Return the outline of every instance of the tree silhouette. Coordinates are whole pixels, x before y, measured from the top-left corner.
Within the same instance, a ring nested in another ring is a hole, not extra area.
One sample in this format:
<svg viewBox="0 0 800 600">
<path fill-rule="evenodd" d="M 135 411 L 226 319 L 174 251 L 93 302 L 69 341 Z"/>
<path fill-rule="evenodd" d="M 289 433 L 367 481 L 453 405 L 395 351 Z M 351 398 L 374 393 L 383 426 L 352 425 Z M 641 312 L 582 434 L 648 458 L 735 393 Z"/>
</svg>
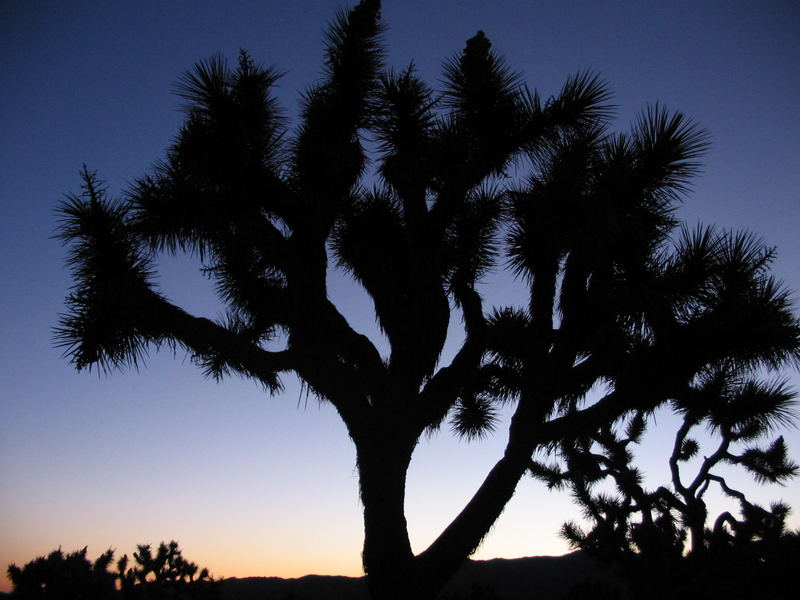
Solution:
<svg viewBox="0 0 800 600">
<path fill-rule="evenodd" d="M 160 543 L 154 555 L 149 545 L 137 545 L 137 552 L 133 552 L 134 564 L 130 569 L 128 556 L 124 555 L 117 563 L 117 575 L 123 595 L 126 600 L 148 599 L 155 600 L 173 598 L 190 598 L 200 600 L 215 600 L 220 597 L 220 590 L 217 582 L 211 578 L 206 568 L 200 570 L 197 565 L 184 559 L 176 541 L 172 541 L 168 544 Z"/>
<path fill-rule="evenodd" d="M 12 597 L 23 599 L 45 598 L 57 600 L 64 599 L 106 600 L 115 597 L 115 576 L 107 570 L 114 557 L 111 549 L 103 554 L 93 563 L 86 558 L 87 548 L 82 549 L 65 555 L 60 548 L 45 556 L 41 556 L 29 562 L 21 568 L 13 564 L 9 565 L 7 572 L 12 584 Z"/>
<path fill-rule="evenodd" d="M 728 464 L 745 468 L 758 483 L 780 483 L 798 474 L 800 467 L 789 459 L 782 435 L 766 446 L 746 445 L 764 439 L 781 426 L 793 424 L 792 395 L 782 381 L 765 382 L 741 367 L 729 364 L 711 366 L 699 374 L 685 392 L 672 399 L 671 406 L 678 419 L 671 453 L 667 457 L 670 473 L 670 485 L 646 490 L 641 471 L 635 466 L 632 447 L 640 443 L 650 420 L 645 412 L 636 412 L 622 427 L 604 423 L 594 434 L 560 442 L 557 452 L 562 464 L 532 463 L 532 473 L 553 488 L 568 486 L 592 526 L 587 532 L 573 521 L 562 526 L 562 534 L 573 546 L 618 563 L 640 596 L 659 598 L 681 598 L 689 588 L 697 595 L 702 587 L 715 597 L 748 597 L 752 594 L 769 596 L 766 587 L 784 580 L 787 571 L 777 566 L 785 562 L 787 550 L 800 557 L 784 526 L 789 507 L 779 502 L 766 509 L 748 501 L 746 495 L 732 487 L 718 469 Z M 738 518 L 726 511 L 716 517 L 711 525 L 704 495 L 714 485 L 739 505 Z M 699 460 L 702 445 L 689 435 L 703 426 L 713 434 Z M 596 491 L 607 478 L 615 484 L 613 490 Z M 742 243 L 742 238 L 722 237 L 723 245 Z M 725 580 L 728 592 L 723 595 L 720 585 Z M 688 537 L 688 558 L 683 556 Z M 693 476 L 685 476 L 692 466 Z"/>
<path fill-rule="evenodd" d="M 527 89 L 479 31 L 444 67 L 444 89 L 435 92 L 418 77 L 412 65 L 398 71 L 383 68 L 378 0 L 364 0 L 330 25 L 322 80 L 305 92 L 299 126 L 290 130 L 270 90 L 279 75 L 243 54 L 232 68 L 220 56 L 201 62 L 180 80 L 178 91 L 186 102 L 186 119 L 165 159 L 133 185 L 122 202 L 110 199 L 95 175 L 84 168 L 82 194 L 70 196 L 61 207 L 61 230 L 75 281 L 56 335 L 76 368 L 114 369 L 138 364 L 148 346 L 182 347 L 210 377 L 251 377 L 273 393 L 280 390 L 280 373 L 295 372 L 314 394 L 335 407 L 355 445 L 365 529 L 363 560 L 373 598 L 433 598 L 489 531 L 529 467 L 534 450 L 586 433 L 636 410 L 650 410 L 682 394 L 708 366 L 732 362 L 777 368 L 798 356 L 800 329 L 783 290 L 747 269 L 714 288 L 708 281 L 717 259 L 698 239 L 676 247 L 669 242 L 677 224 L 673 212 L 706 144 L 706 134 L 681 115 L 655 105 L 644 112 L 629 134 L 609 134 L 609 95 L 601 81 L 586 73 L 569 79 L 559 94 L 545 100 Z M 418 438 L 449 420 L 457 434 L 473 439 L 495 428 L 498 403 L 513 405 L 506 450 L 470 501 L 427 550 L 413 555 L 404 512 L 405 476 Z M 183 251 L 196 257 L 229 311 L 218 322 L 192 315 L 171 303 L 155 286 L 155 255 Z M 385 357 L 367 337 L 354 330 L 326 293 L 329 267 L 348 273 L 369 295 L 390 350 Z M 501 258 L 527 285 L 530 298 L 526 307 L 486 307 L 478 287 Z M 452 316 L 460 314 L 465 338 L 452 358 L 441 356 Z M 606 384 L 601 398 L 587 395 L 597 381 Z M 527 179 L 511 178 L 512 165 L 527 171 Z M 363 141 L 377 140 L 377 150 L 368 156 Z"/>
<path fill-rule="evenodd" d="M 113 561 L 114 551 L 109 549 L 92 563 L 86 558 L 87 548 L 65 555 L 60 548 L 45 557 L 36 558 L 20 568 L 13 564 L 8 567 L 8 574 L 13 584 L 12 597 L 22 599 L 46 598 L 53 600 L 112 600 L 120 598 L 127 600 L 157 600 L 166 599 L 201 600 L 218 600 L 221 596 L 219 582 L 212 579 L 206 569 L 198 570 L 198 566 L 185 560 L 177 543 L 173 541 L 168 544 L 161 542 L 154 556 L 149 545 L 138 545 L 138 552 L 134 552 L 134 564 L 129 567 L 128 555 L 124 555 L 116 562 L 116 571 L 110 571 Z"/>
</svg>

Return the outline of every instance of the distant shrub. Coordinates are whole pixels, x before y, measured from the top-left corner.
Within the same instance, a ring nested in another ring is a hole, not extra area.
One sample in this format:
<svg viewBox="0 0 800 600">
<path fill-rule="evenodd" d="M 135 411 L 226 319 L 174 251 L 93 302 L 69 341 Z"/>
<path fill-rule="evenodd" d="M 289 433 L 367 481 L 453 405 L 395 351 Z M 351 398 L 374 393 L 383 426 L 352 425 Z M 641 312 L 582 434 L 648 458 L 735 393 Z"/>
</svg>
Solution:
<svg viewBox="0 0 800 600">
<path fill-rule="evenodd" d="M 12 598 L 34 598 L 103 600 L 116 597 L 115 574 L 107 570 L 113 558 L 113 551 L 109 550 L 92 563 L 86 558 L 87 546 L 82 549 L 65 555 L 60 548 L 45 556 L 38 557 L 20 568 L 13 564 L 9 565 L 7 572 L 13 586 Z"/>
<path fill-rule="evenodd" d="M 64 600 L 217 600 L 221 598 L 220 582 L 211 578 L 207 569 L 199 569 L 197 565 L 184 559 L 177 543 L 173 541 L 168 544 L 162 542 L 153 554 L 150 545 L 139 545 L 133 555 L 134 561 L 130 566 L 128 556 L 124 555 L 117 561 L 115 570 L 109 570 L 113 562 L 114 551 L 110 549 L 92 562 L 86 557 L 87 547 L 65 555 L 60 548 L 47 555 L 36 558 L 20 568 L 14 564 L 8 565 L 8 574 L 13 586 L 11 597 L 22 600 L 33 599 Z"/>
</svg>

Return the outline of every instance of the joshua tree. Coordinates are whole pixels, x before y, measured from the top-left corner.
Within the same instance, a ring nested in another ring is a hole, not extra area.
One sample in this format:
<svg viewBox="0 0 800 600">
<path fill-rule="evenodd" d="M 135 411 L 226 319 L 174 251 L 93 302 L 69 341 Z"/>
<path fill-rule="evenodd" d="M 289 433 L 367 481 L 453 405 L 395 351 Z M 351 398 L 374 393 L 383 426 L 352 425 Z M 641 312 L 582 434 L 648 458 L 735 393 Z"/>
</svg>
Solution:
<svg viewBox="0 0 800 600">
<path fill-rule="evenodd" d="M 628 136 L 608 133 L 608 94 L 600 80 L 584 73 L 569 79 L 560 93 L 545 101 L 524 86 L 479 31 L 444 68 L 444 90 L 435 92 L 409 67 L 396 71 L 383 69 L 378 0 L 364 0 L 329 27 L 323 79 L 304 94 L 300 125 L 290 131 L 270 91 L 278 75 L 242 53 L 235 68 L 216 58 L 200 63 L 180 80 L 180 94 L 186 101 L 186 120 L 165 159 L 131 188 L 123 201 L 110 200 L 95 175 L 84 170 L 83 192 L 62 204 L 61 236 L 68 245 L 75 282 L 57 333 L 75 367 L 110 369 L 137 363 L 148 345 L 182 347 L 213 378 L 236 375 L 255 379 L 271 392 L 280 391 L 280 373 L 292 371 L 321 399 L 334 405 L 355 445 L 365 529 L 363 560 L 373 598 L 433 598 L 448 578 L 480 544 L 526 472 L 535 450 L 638 410 L 650 410 L 681 394 L 705 368 L 732 358 L 744 364 L 766 363 L 777 367 L 797 355 L 800 330 L 782 290 L 763 284 L 755 296 L 732 287 L 710 291 L 701 283 L 708 258 L 699 249 L 692 263 L 679 270 L 669 238 L 677 223 L 672 213 L 705 145 L 705 134 L 681 115 L 656 106 L 645 111 Z M 404 511 L 405 478 L 419 436 L 450 419 L 459 435 L 476 436 L 491 430 L 498 401 L 514 404 L 506 449 L 466 507 L 427 549 L 415 556 L 411 550 Z M 187 252 L 197 257 L 229 312 L 218 322 L 186 313 L 158 291 L 154 281 L 154 254 Z M 370 295 L 390 352 L 384 357 L 369 338 L 355 331 L 326 292 L 331 267 L 347 273 Z M 501 256 L 528 285 L 529 301 L 526 307 L 491 309 L 478 292 L 478 285 Z M 464 341 L 452 357 L 441 356 L 452 315 L 462 317 Z M 513 180 L 508 174 L 511 163 L 530 171 L 527 180 Z M 586 396 L 596 381 L 607 384 L 602 398 Z M 367 157 L 363 139 L 378 140 L 376 155 Z M 761 279 L 743 274 L 746 285 L 758 286 Z"/>
<path fill-rule="evenodd" d="M 740 466 L 750 472 L 758 483 L 780 483 L 798 474 L 799 467 L 789 459 L 782 435 L 764 447 L 748 446 L 795 420 L 791 409 L 793 395 L 782 381 L 766 382 L 732 363 L 708 366 L 683 393 L 671 400 L 672 409 L 678 417 L 672 452 L 667 456 L 671 484 L 647 491 L 642 474 L 634 464 L 633 446 L 641 443 L 649 420 L 645 412 L 637 412 L 622 427 L 606 423 L 590 435 L 560 442 L 557 452 L 562 458 L 561 465 L 533 461 L 530 471 L 552 488 L 568 486 L 592 526 L 587 532 L 573 522 L 563 525 L 562 534 L 573 546 L 618 563 L 643 596 L 663 598 L 680 597 L 676 590 L 724 580 L 741 594 L 744 586 L 765 593 L 764 584 L 782 571 L 776 565 L 787 560 L 779 555 L 791 550 L 800 558 L 784 527 L 789 508 L 780 502 L 766 509 L 749 502 L 745 494 L 731 487 L 719 470 L 724 465 Z M 713 484 L 740 506 L 738 518 L 726 511 L 715 518 L 712 528 L 704 496 Z M 757 249 L 744 238 L 722 238 L 723 255 L 736 256 Z M 703 425 L 712 434 L 699 460 L 702 444 L 689 435 Z M 745 264 L 755 264 L 769 255 L 761 252 L 746 257 Z M 599 484 L 608 478 L 614 483 L 614 491 L 596 491 Z M 688 557 L 683 558 L 687 536 L 690 540 Z M 709 576 L 709 568 L 715 569 L 716 577 Z M 685 476 L 692 466 L 693 476 Z"/>
<path fill-rule="evenodd" d="M 172 541 L 168 544 L 160 543 L 154 556 L 149 545 L 139 545 L 133 555 L 135 564 L 130 569 L 128 556 L 124 555 L 117 563 L 117 575 L 124 598 L 134 600 L 141 598 L 156 600 L 162 598 L 190 598 L 200 600 L 213 600 L 220 597 L 219 582 L 214 581 L 205 567 L 201 571 L 197 565 L 184 559 L 176 541 Z"/>
</svg>

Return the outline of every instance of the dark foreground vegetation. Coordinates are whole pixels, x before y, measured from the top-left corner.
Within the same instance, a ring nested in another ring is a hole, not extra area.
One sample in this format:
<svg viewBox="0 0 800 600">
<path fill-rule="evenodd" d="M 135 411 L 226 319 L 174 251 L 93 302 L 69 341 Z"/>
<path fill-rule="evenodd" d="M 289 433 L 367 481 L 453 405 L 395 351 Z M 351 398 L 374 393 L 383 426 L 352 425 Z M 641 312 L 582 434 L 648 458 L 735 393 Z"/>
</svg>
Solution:
<svg viewBox="0 0 800 600">
<path fill-rule="evenodd" d="M 439 600 L 636 600 L 640 599 L 699 600 L 768 598 L 774 600 L 788 600 L 795 597 L 796 589 L 787 576 L 800 562 L 800 533 L 783 534 L 768 547 L 755 545 L 743 552 L 710 557 L 701 563 L 687 558 L 659 564 L 631 561 L 619 562 L 593 557 L 588 552 L 576 552 L 558 557 L 538 557 L 466 562 L 440 594 Z M 195 567 L 187 563 L 168 558 L 169 548 L 162 545 L 157 553 L 149 556 L 142 545 L 134 555 L 137 566 L 120 577 L 120 570 L 109 571 L 108 552 L 91 563 L 87 558 L 85 549 L 65 555 L 60 550 L 30 562 L 21 569 L 9 569 L 15 589 L 9 597 L 18 599 L 163 600 L 370 600 L 369 591 L 364 578 L 310 575 L 299 578 L 256 577 L 213 580 L 201 572 L 193 583 L 189 575 Z"/>
<path fill-rule="evenodd" d="M 213 580 L 202 570 L 195 581 L 196 566 L 179 559 L 180 551 L 162 544 L 155 556 L 143 545 L 134 555 L 136 566 L 125 571 L 126 562 L 124 558 L 110 571 L 112 552 L 108 551 L 93 562 L 88 559 L 86 549 L 66 554 L 59 550 L 33 560 L 20 569 L 13 565 L 7 570 L 14 586 L 11 597 L 21 600 L 38 598 L 60 600 L 76 599 L 107 600 L 151 599 L 222 600 L 369 600 L 369 592 L 364 578 L 308 575 L 300 578 L 256 577 Z M 604 566 L 584 553 L 577 552 L 560 557 L 539 557 L 508 560 L 468 561 L 446 587 L 440 600 L 509 600 L 535 598 L 542 600 L 556 600 L 577 581 L 600 582 L 614 584 L 620 583 Z"/>
<path fill-rule="evenodd" d="M 126 554 L 114 562 L 114 551 L 110 549 L 93 561 L 87 558 L 87 548 L 65 554 L 60 548 L 45 556 L 39 557 L 20 567 L 13 564 L 9 566 L 7 572 L 13 587 L 11 597 L 23 599 L 83 600 L 218 600 L 222 597 L 221 583 L 211 578 L 208 571 L 185 559 L 175 541 L 168 543 L 161 543 L 154 553 L 150 545 L 139 545 L 133 555 L 133 562 Z"/>
<path fill-rule="evenodd" d="M 233 67 L 219 57 L 201 62 L 178 82 L 187 117 L 163 160 L 114 200 L 93 173 L 84 168 L 82 192 L 62 203 L 60 228 L 74 282 L 56 333 L 74 367 L 108 370 L 139 364 L 151 347 L 182 348 L 209 377 L 250 377 L 272 393 L 281 391 L 281 374 L 294 373 L 319 400 L 333 404 L 355 446 L 364 524 L 363 563 L 372 600 L 434 600 L 490 531 L 523 477 L 533 475 L 551 486 L 568 486 L 591 523 L 589 532 L 569 524 L 563 532 L 577 547 L 603 551 L 628 569 L 659 572 L 653 565 L 668 565 L 659 594 L 671 584 L 759 571 L 763 555 L 747 558 L 749 544 L 772 540 L 787 507 L 758 508 L 727 483 L 717 466 L 732 465 L 749 470 L 759 481 L 780 482 L 798 472 L 775 429 L 793 421 L 793 394 L 776 374 L 800 357 L 800 327 L 787 290 L 769 274 L 775 251 L 750 234 L 682 226 L 676 214 L 707 145 L 707 134 L 681 114 L 657 105 L 646 108 L 627 133 L 612 132 L 610 95 L 603 81 L 585 72 L 568 79 L 560 91 L 545 100 L 526 86 L 480 31 L 445 64 L 440 91 L 421 80 L 412 64 L 395 71 L 384 64 L 379 0 L 364 0 L 338 16 L 327 31 L 323 75 L 303 96 L 300 123 L 291 128 L 271 92 L 279 72 L 259 65 L 244 51 Z M 426 550 L 412 552 L 404 508 L 406 473 L 420 437 L 446 426 L 469 440 L 494 431 L 501 404 L 511 413 L 505 449 L 466 505 Z M 158 257 L 164 253 L 187 253 L 215 284 L 224 317 L 214 320 L 190 314 L 167 298 L 157 285 Z M 682 420 L 669 461 L 672 481 L 648 490 L 631 458 L 655 411 L 666 407 Z M 354 329 L 328 295 L 328 277 L 351 277 L 371 298 L 388 350 Z M 480 294 L 491 270 L 504 269 L 525 287 L 526 297 L 519 307 Z M 703 497 L 712 486 L 724 491 L 737 507 L 712 522 Z M 462 322 L 461 346 L 451 355 L 443 352 L 453 319 Z M 709 430 L 717 445 L 705 455 L 692 431 Z M 614 495 L 599 494 L 594 487 L 603 479 L 613 480 Z M 713 565 L 746 565 L 715 576 Z"/>
</svg>

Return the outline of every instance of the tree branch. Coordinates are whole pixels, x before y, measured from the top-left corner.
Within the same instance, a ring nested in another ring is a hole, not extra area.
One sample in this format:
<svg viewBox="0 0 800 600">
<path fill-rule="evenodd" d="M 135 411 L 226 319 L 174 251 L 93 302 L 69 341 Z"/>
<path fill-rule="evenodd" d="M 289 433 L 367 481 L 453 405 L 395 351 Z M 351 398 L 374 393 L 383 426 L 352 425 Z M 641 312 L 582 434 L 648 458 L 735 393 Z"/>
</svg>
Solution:
<svg viewBox="0 0 800 600">
<path fill-rule="evenodd" d="M 676 434 L 672 452 L 669 459 L 669 463 L 672 483 L 676 491 L 685 497 L 689 492 L 682 482 L 680 474 L 680 469 L 678 464 L 684 441 L 689 431 L 693 425 L 693 421 L 689 415 L 686 415 L 681 426 Z"/>
<path fill-rule="evenodd" d="M 705 479 L 710 477 L 709 471 L 721 460 L 727 455 L 727 451 L 731 441 L 731 435 L 729 430 L 722 432 L 722 439 L 718 448 L 713 454 L 705 459 L 702 464 L 700 469 L 692 482 L 688 487 L 688 491 L 694 495 Z"/>
<path fill-rule="evenodd" d="M 217 356 L 230 368 L 258 380 L 273 392 L 280 389 L 278 374 L 295 368 L 294 357 L 290 351 L 273 352 L 265 350 L 256 344 L 205 318 L 193 316 L 171 303 L 155 292 L 148 290 L 144 299 L 152 315 L 152 321 L 164 335 L 180 343 L 199 357 Z"/>
<path fill-rule="evenodd" d="M 462 311 L 467 338 L 448 366 L 442 368 L 428 380 L 419 395 L 419 404 L 421 408 L 418 426 L 422 429 L 441 422 L 455 403 L 459 393 L 470 377 L 476 373 L 485 352 L 487 331 L 481 296 L 472 287 L 465 286 L 457 292 Z"/>
<path fill-rule="evenodd" d="M 743 507 L 749 504 L 749 503 L 743 493 L 728 486 L 724 478 L 720 476 L 709 474 L 707 477 L 708 480 L 717 482 L 725 493 L 729 496 L 737 499 Z"/>
</svg>

